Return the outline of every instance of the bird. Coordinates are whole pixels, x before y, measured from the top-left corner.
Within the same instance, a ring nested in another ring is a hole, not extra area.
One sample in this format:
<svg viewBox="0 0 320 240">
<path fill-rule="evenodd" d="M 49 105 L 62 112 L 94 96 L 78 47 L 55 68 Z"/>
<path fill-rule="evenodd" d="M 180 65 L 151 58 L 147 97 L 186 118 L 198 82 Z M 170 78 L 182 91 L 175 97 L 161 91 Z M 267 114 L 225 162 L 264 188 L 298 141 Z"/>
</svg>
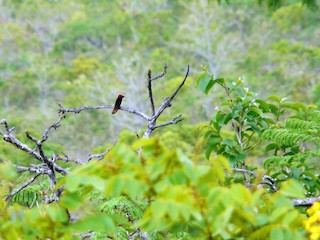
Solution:
<svg viewBox="0 0 320 240">
<path fill-rule="evenodd" d="M 112 114 L 115 114 L 118 110 L 119 108 L 120 110 L 120 106 L 122 102 L 122 98 L 126 97 L 125 96 L 121 94 L 119 94 L 117 98 L 113 109 Z"/>
</svg>

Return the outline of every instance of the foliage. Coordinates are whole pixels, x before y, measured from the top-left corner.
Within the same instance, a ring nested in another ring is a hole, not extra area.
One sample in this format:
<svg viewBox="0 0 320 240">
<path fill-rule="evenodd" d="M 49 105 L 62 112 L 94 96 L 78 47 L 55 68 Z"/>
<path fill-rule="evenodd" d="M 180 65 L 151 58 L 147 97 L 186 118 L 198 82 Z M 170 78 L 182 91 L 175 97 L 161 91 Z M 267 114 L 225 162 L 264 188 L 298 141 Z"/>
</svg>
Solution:
<svg viewBox="0 0 320 240">
<path fill-rule="evenodd" d="M 207 145 L 206 156 L 209 157 L 212 152 L 225 155 L 234 167 L 245 167 L 248 161 L 248 156 L 252 151 L 254 147 L 263 149 L 265 144 L 260 144 L 265 140 L 272 141 L 265 148 L 266 153 L 273 151 L 273 155 L 263 160 L 263 166 L 269 176 L 276 181 L 279 188 L 281 182 L 290 179 L 296 179 L 302 183 L 308 196 L 318 196 L 319 180 L 313 160 L 319 158 L 319 153 L 318 148 L 320 143 L 319 134 L 319 111 L 315 110 L 314 104 L 308 107 L 302 103 L 294 102 L 289 102 L 276 96 L 269 96 L 269 102 L 257 98 L 256 94 L 248 91 L 243 85 L 241 79 L 234 83 L 228 84 L 225 80 L 220 78 L 216 79 L 205 70 L 205 71 L 199 75 L 197 83 L 200 90 L 207 94 L 214 85 L 220 86 L 225 92 L 225 96 L 221 105 L 214 113 L 209 125 L 204 132 L 204 136 L 207 140 Z M 285 118 L 289 114 L 288 110 L 293 110 L 296 114 L 288 118 L 282 123 L 281 119 Z M 256 167 L 260 165 L 255 163 L 248 168 Z M 247 176 L 243 175 L 248 184 L 250 181 Z"/>
<path fill-rule="evenodd" d="M 271 111 L 269 105 L 261 99 L 257 99 L 255 93 L 250 92 L 248 88 L 244 88 L 241 79 L 228 85 L 223 78 L 215 78 L 204 69 L 205 71 L 199 75 L 197 83 L 200 90 L 207 94 L 214 85 L 219 85 L 226 93 L 220 108 L 219 106 L 214 113 L 210 122 L 210 125 L 204 134 L 207 139 L 208 146 L 206 153 L 208 159 L 213 149 L 218 154 L 223 154 L 236 166 L 240 163 L 244 163 L 247 153 L 252 150 L 256 144 L 255 139 L 256 136 L 260 137 L 261 133 L 268 128 L 270 124 L 275 124 L 274 120 L 265 115 Z M 230 136 L 223 135 L 223 128 L 229 129 L 234 128 L 233 134 Z"/>
<path fill-rule="evenodd" d="M 268 129 L 263 133 L 262 138 L 273 142 L 266 146 L 266 151 L 274 151 L 274 155 L 266 159 L 263 164 L 267 171 L 273 178 L 277 178 L 280 181 L 290 178 L 296 179 L 302 182 L 309 196 L 318 196 L 320 184 L 319 178 L 314 165 L 311 164 L 314 159 L 319 159 L 320 156 L 318 151 L 320 142 L 319 135 L 319 111 L 311 110 L 311 115 L 308 120 L 305 120 L 294 117 L 286 119 L 283 125 L 277 128 Z"/>
<path fill-rule="evenodd" d="M 91 230 L 114 237 L 125 238 L 125 231 L 133 231 L 137 226 L 150 234 L 151 239 L 158 239 L 180 237 L 203 239 L 204 238 L 232 238 L 237 237 L 262 238 L 269 237 L 273 239 L 280 234 L 284 240 L 288 237 L 304 239 L 304 234 L 301 223 L 304 219 L 285 196 L 298 197 L 296 186 L 289 182 L 285 186 L 283 191 L 273 195 L 261 189 L 249 190 L 240 184 L 236 184 L 229 188 L 224 186 L 225 180 L 225 169 L 230 169 L 227 161 L 223 157 L 213 158 L 209 160 L 198 162 L 185 156 L 181 151 L 168 149 L 157 139 L 146 139 L 136 142 L 133 147 L 136 150 L 143 148 L 140 158 L 133 149 L 125 145 L 116 145 L 103 161 L 94 161 L 76 168 L 61 182 L 66 188 L 59 202 L 46 206 L 33 208 L 25 213 L 16 205 L 8 210 L 3 204 L 1 221 L 11 220 L 10 225 L 1 225 L 1 236 L 6 238 L 17 234 L 31 238 L 37 237 L 65 237 L 72 232 L 82 233 Z M 65 209 L 69 209 L 72 215 L 78 215 L 82 219 L 74 223 L 67 222 Z M 22 217 L 28 221 L 28 227 L 23 227 L 19 222 Z M 55 224 L 49 231 L 48 227 L 50 222 Z M 34 228 L 35 224 L 41 219 L 41 223 Z M 242 207 L 246 201 L 245 212 Z M 21 218 L 13 217 L 20 214 Z M 103 215 L 97 213 L 102 210 Z M 98 208 L 94 211 L 96 204 Z M 40 214 L 44 211 L 45 215 Z"/>
</svg>

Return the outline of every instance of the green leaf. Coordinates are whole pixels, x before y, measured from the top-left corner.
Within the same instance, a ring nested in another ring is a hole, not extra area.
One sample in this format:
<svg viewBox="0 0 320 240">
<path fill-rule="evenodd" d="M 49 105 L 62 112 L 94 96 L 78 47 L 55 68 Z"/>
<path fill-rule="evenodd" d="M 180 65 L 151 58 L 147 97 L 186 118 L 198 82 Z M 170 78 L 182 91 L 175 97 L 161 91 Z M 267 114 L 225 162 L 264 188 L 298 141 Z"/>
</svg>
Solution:
<svg viewBox="0 0 320 240">
<path fill-rule="evenodd" d="M 297 111 L 301 109 L 302 110 L 306 111 L 307 109 L 306 105 L 303 104 L 298 102 L 292 103 L 294 102 L 283 102 L 285 103 L 281 103 L 281 107 L 293 109 Z"/>
<path fill-rule="evenodd" d="M 208 94 L 208 93 L 213 86 L 214 86 L 216 82 L 212 80 L 210 80 L 205 89 L 204 93 L 207 94 Z"/>
<path fill-rule="evenodd" d="M 224 78 L 217 78 L 213 80 L 220 84 L 223 84 L 224 82 Z"/>
<path fill-rule="evenodd" d="M 268 99 L 278 103 L 282 102 L 281 101 L 281 100 L 278 96 L 272 95 L 268 97 Z"/>
<path fill-rule="evenodd" d="M 235 155 L 237 163 L 238 162 L 243 162 L 246 158 L 246 154 L 244 153 L 239 153 L 241 152 L 238 153 Z"/>
<path fill-rule="evenodd" d="M 259 134 L 261 133 L 261 132 L 258 126 L 255 122 L 249 122 L 248 124 L 251 128 L 252 130 Z"/>
<path fill-rule="evenodd" d="M 178 149 L 177 152 L 178 157 L 180 161 L 181 162 L 187 165 L 193 166 L 193 164 L 192 160 L 187 157 L 182 151 L 181 149 Z"/>
<path fill-rule="evenodd" d="M 256 116 L 262 116 L 263 114 L 263 112 L 258 107 L 252 106 L 248 108 L 248 112 L 247 115 L 255 117 Z"/>
<path fill-rule="evenodd" d="M 270 151 L 274 149 L 278 149 L 278 145 L 274 143 L 269 144 L 267 145 L 265 151 L 266 149 L 266 152 Z"/>
<path fill-rule="evenodd" d="M 232 148 L 233 146 L 234 148 L 234 142 L 232 140 L 228 139 L 224 139 L 221 143 L 222 145 L 226 145 Z"/>
<path fill-rule="evenodd" d="M 276 105 L 272 104 L 269 104 L 270 111 L 274 114 L 277 115 L 278 113 L 279 109 Z"/>
<path fill-rule="evenodd" d="M 259 104 L 260 109 L 264 110 L 262 111 L 265 112 L 269 112 L 270 110 L 268 103 L 263 100 L 259 99 L 256 99 L 258 100 L 254 100 Z"/>
<path fill-rule="evenodd" d="M 296 198 L 304 198 L 305 196 L 305 191 L 301 184 L 296 180 L 294 179 L 289 179 L 289 180 L 283 183 L 279 192 L 285 196 L 287 197 Z"/>
<path fill-rule="evenodd" d="M 209 159 L 211 154 L 215 147 L 216 146 L 209 145 L 206 150 L 205 153 L 206 158 Z"/>
<path fill-rule="evenodd" d="M 285 239 L 285 235 L 282 228 L 276 227 L 277 228 L 273 228 L 271 231 L 270 240 L 288 240 L 286 239 Z"/>
<path fill-rule="evenodd" d="M 213 86 L 215 82 L 213 80 L 212 75 L 210 75 L 206 72 L 201 72 L 203 73 L 200 73 L 197 79 L 197 86 L 199 89 L 200 90 L 206 94 L 209 92 L 209 91 Z"/>
<path fill-rule="evenodd" d="M 218 135 L 211 135 L 208 140 L 207 143 L 209 145 L 213 147 L 215 147 L 220 143 L 222 142 L 222 138 Z"/>
<path fill-rule="evenodd" d="M 86 232 L 91 231 L 99 231 L 108 232 L 112 231 L 115 227 L 115 225 L 113 221 L 110 217 L 106 216 L 90 216 L 83 219 L 79 220 L 75 223 L 72 225 L 72 229 L 73 229 L 76 231 Z"/>
<path fill-rule="evenodd" d="M 81 177 L 78 175 L 74 173 L 70 173 L 66 178 L 66 187 L 68 191 L 73 192 L 77 190 L 78 190 L 78 188 L 81 183 Z"/>
<path fill-rule="evenodd" d="M 222 125 L 224 125 L 224 120 L 226 116 L 226 114 L 225 114 L 220 111 L 218 111 L 216 115 L 216 119 L 217 123 L 221 126 Z"/>
<path fill-rule="evenodd" d="M 81 196 L 80 197 L 79 192 L 70 192 L 65 190 L 64 193 L 60 199 L 59 204 L 60 202 L 61 206 L 65 207 L 66 209 L 70 209 L 70 210 L 79 208 L 80 207 L 83 200 Z"/>
</svg>

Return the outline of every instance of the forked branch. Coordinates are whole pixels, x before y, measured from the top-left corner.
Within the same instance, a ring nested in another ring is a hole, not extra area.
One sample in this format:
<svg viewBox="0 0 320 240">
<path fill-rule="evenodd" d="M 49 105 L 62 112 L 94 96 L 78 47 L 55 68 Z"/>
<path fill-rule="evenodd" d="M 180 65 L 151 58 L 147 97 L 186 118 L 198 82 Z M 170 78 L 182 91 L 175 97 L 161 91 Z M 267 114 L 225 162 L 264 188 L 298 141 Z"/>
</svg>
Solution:
<svg viewBox="0 0 320 240">
<path fill-rule="evenodd" d="M 167 65 L 165 64 L 162 72 L 155 76 L 152 76 L 152 72 L 149 68 L 147 75 L 148 87 L 148 91 L 151 108 L 151 116 L 144 112 L 139 111 L 133 108 L 121 107 L 118 109 L 124 111 L 137 115 L 145 119 L 147 123 L 147 126 L 145 131 L 143 137 L 150 137 L 153 131 L 158 128 L 170 125 L 179 123 L 183 120 L 182 115 L 175 117 L 170 121 L 160 124 L 156 124 L 157 120 L 166 108 L 170 107 L 175 97 L 185 83 L 186 80 L 189 75 L 189 71 L 190 67 L 188 66 L 187 71 L 182 82 L 179 85 L 170 97 L 165 98 L 158 108 L 157 111 L 155 106 L 152 87 L 152 81 L 162 78 L 167 72 Z M 104 109 L 113 109 L 115 105 L 105 104 L 107 105 L 86 106 L 75 108 L 67 108 L 63 107 L 60 103 L 58 103 L 59 107 L 59 113 L 65 114 L 68 113 L 73 113 L 77 114 L 85 110 L 97 109 L 95 110 Z"/>
</svg>

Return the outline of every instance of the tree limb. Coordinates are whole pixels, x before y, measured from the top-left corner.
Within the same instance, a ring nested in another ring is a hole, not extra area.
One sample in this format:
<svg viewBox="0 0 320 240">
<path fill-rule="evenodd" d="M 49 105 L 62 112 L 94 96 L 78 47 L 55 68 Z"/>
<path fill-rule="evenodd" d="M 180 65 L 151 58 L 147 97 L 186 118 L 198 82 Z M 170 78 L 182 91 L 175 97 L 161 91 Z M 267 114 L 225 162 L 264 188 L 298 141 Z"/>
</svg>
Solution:
<svg viewBox="0 0 320 240">
<path fill-rule="evenodd" d="M 293 199 L 291 200 L 294 205 L 294 206 L 298 207 L 296 206 L 310 206 L 314 204 L 315 202 L 320 201 L 320 196 L 316 197 L 303 199 Z"/>
<path fill-rule="evenodd" d="M 154 126 L 153 129 L 155 129 L 160 127 L 169 126 L 167 125 L 177 124 L 177 123 L 182 121 L 185 119 L 181 118 L 182 114 L 179 115 L 173 118 L 173 120 L 165 123 Z"/>
<path fill-rule="evenodd" d="M 58 112 L 61 113 L 66 114 L 64 113 L 71 112 L 77 114 L 81 112 L 81 111 L 95 109 L 113 109 L 114 107 L 114 105 L 107 104 L 107 105 L 86 106 L 85 106 L 77 108 L 65 108 L 59 103 L 57 103 L 59 107 L 60 107 Z M 120 107 L 119 110 L 122 110 L 139 116 L 147 120 L 149 119 L 149 116 L 135 109 L 124 107 Z"/>
<path fill-rule="evenodd" d="M 153 117 L 151 118 L 156 120 L 162 113 L 166 108 L 171 106 L 172 101 L 184 84 L 189 74 L 189 71 L 190 67 L 188 64 L 187 71 L 183 80 L 175 91 L 170 97 L 165 99 L 155 114 L 155 115 L 151 116 Z"/>
<path fill-rule="evenodd" d="M 38 173 L 29 180 L 23 184 L 17 189 L 12 192 L 7 196 L 5 198 L 6 201 L 9 202 L 15 194 L 19 193 L 21 191 L 35 181 L 36 178 L 42 174 L 40 173 Z"/>
</svg>

